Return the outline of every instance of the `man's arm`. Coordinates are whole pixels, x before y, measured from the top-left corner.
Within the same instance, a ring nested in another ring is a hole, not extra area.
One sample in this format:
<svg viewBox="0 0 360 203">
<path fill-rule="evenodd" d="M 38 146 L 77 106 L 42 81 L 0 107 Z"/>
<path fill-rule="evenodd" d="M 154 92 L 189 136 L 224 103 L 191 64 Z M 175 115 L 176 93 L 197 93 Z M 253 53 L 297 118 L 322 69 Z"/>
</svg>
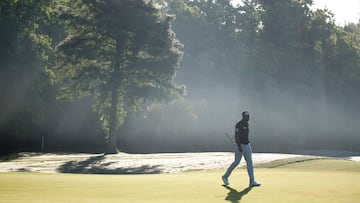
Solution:
<svg viewBox="0 0 360 203">
<path fill-rule="evenodd" d="M 240 125 L 236 125 L 235 130 L 235 141 L 238 147 L 240 152 L 242 152 L 240 141 L 240 135 L 241 137 L 240 133 L 241 129 Z"/>
</svg>

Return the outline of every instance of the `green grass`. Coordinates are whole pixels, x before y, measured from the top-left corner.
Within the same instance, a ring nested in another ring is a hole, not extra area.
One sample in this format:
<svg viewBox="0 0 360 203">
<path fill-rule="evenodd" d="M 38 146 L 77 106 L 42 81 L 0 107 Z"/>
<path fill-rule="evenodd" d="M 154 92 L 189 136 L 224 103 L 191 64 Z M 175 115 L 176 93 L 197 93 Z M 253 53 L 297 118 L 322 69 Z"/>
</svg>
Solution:
<svg viewBox="0 0 360 203">
<path fill-rule="evenodd" d="M 280 165 L 276 167 L 256 168 L 255 173 L 258 181 L 262 183 L 262 187 L 254 188 L 247 188 L 248 179 L 246 170 L 242 169 L 235 170 L 230 179 L 231 185 L 227 188 L 223 187 L 220 178 L 224 171 L 198 171 L 175 174 L 127 175 L 51 174 L 29 173 L 0 173 L 0 202 L 119 202 L 155 202 L 159 203 L 186 202 L 194 202 L 198 203 L 205 202 L 280 202 L 347 202 L 351 203 L 360 201 L 360 163 L 340 160 L 321 159 L 321 160 L 298 161 Z"/>
</svg>

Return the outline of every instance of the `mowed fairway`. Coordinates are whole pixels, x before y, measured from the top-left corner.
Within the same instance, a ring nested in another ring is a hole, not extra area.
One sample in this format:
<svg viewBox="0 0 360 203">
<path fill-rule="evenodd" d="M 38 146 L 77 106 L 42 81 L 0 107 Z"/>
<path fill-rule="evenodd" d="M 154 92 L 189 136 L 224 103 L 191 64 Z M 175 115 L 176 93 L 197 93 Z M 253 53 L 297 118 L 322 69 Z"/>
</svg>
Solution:
<svg viewBox="0 0 360 203">
<path fill-rule="evenodd" d="M 255 168 L 255 175 L 262 186 L 255 188 L 247 188 L 248 180 L 246 169 L 236 169 L 230 179 L 230 187 L 223 187 L 220 177 L 224 171 L 198 171 L 182 173 L 168 174 L 134 175 L 105 175 L 83 174 L 51 174 L 22 172 L 18 173 L 0 173 L 0 202 L 121 202 L 154 202 L 161 203 L 184 202 L 262 202 L 334 202 L 349 203 L 360 202 L 360 163 L 341 160 L 314 160 L 273 168 Z"/>
</svg>

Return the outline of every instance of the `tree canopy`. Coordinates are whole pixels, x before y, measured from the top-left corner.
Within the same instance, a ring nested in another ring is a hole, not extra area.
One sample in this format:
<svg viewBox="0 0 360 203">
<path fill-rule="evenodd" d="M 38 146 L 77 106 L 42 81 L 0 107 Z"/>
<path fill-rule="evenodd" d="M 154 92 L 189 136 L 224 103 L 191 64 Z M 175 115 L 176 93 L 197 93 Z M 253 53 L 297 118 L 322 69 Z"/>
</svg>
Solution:
<svg viewBox="0 0 360 203">
<path fill-rule="evenodd" d="M 176 38 L 170 26 L 173 17 L 160 12 L 151 1 L 136 0 L 120 1 L 105 1 L 85 0 L 83 1 L 64 1 L 60 9 L 59 18 L 63 19 L 67 36 L 56 48 L 57 58 L 54 66 L 48 69 L 52 77 L 61 87 L 61 96 L 72 99 L 76 99 L 86 96 L 93 96 L 95 100 L 94 108 L 98 112 L 111 147 L 110 151 L 114 151 L 116 147 L 117 128 L 122 124 L 128 111 L 136 111 L 144 104 L 150 100 L 165 98 L 182 94 L 183 89 L 175 85 L 174 80 L 181 56 L 181 44 Z"/>
<path fill-rule="evenodd" d="M 255 0 L 243 0 L 240 5 L 235 6 L 228 0 L 209 1 L 205 0 L 65 0 L 33 1 L 2 0 L 0 5 L 0 91 L 2 95 L 0 101 L 0 147 L 4 150 L 40 150 L 41 136 L 46 138 L 48 149 L 70 150 L 81 149 L 115 152 L 118 147 L 131 151 L 210 151 L 227 149 L 225 144 L 217 136 L 238 118 L 240 109 L 253 109 L 258 116 L 254 141 L 262 151 L 286 151 L 288 146 L 295 148 L 311 148 L 326 135 L 328 143 L 321 142 L 323 147 L 343 147 L 353 143 L 360 143 L 356 136 L 360 130 L 356 124 L 360 110 L 358 106 L 360 99 L 360 21 L 342 26 L 334 24 L 334 16 L 329 10 L 311 9 L 313 0 L 281 0 L 277 1 Z M 341 139 L 336 136 L 327 136 L 340 133 L 345 135 Z M 268 143 L 275 139 L 279 141 L 270 147 Z M 134 144 L 138 139 L 145 142 Z"/>
</svg>

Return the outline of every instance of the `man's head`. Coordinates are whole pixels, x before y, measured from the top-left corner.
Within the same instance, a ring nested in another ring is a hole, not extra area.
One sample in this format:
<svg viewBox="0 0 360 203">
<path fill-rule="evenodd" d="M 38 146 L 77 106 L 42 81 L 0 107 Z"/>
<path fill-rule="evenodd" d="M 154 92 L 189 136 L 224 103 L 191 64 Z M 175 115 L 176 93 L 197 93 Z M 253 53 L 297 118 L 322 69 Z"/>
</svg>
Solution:
<svg viewBox="0 0 360 203">
<path fill-rule="evenodd" d="M 244 120 L 249 121 L 250 117 L 250 113 L 248 111 L 244 111 L 243 113 L 242 111 L 242 117 Z"/>
</svg>

